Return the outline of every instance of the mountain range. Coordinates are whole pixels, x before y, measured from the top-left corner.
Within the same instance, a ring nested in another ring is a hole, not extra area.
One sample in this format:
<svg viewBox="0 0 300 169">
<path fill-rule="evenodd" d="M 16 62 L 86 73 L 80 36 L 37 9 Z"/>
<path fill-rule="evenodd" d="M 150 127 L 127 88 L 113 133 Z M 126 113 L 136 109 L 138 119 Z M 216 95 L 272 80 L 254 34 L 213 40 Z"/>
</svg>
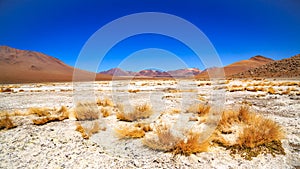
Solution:
<svg viewBox="0 0 300 169">
<path fill-rule="evenodd" d="M 146 77 L 187 77 L 196 75 L 200 73 L 202 71 L 197 68 L 190 68 L 182 69 L 167 71 L 151 70 L 153 69 L 142 70 L 138 72 L 126 71 L 119 68 L 112 68 L 112 69 L 105 71 L 99 72 L 102 74 L 106 74 L 114 76 L 127 76 Z"/>
<path fill-rule="evenodd" d="M 200 79 L 203 78 L 208 78 L 208 72 L 210 74 L 223 69 L 226 77 L 240 78 L 257 77 L 300 77 L 300 56 L 299 54 L 293 57 L 277 61 L 258 55 L 246 60 L 242 60 L 220 68 L 209 68 L 202 71 L 197 68 L 190 68 L 167 71 L 152 70 L 150 69 L 138 71 L 139 72 L 126 71 L 119 68 L 115 68 L 95 74 L 95 73 L 73 68 L 58 59 L 39 52 L 17 49 L 6 46 L 0 46 L 0 83 L 16 83 L 39 82 L 49 82 L 68 81 L 72 81 L 74 69 L 79 73 L 79 80 L 95 78 L 95 80 L 105 80 L 131 78 L 161 78 L 182 77 L 187 78 L 192 77 Z"/>
</svg>

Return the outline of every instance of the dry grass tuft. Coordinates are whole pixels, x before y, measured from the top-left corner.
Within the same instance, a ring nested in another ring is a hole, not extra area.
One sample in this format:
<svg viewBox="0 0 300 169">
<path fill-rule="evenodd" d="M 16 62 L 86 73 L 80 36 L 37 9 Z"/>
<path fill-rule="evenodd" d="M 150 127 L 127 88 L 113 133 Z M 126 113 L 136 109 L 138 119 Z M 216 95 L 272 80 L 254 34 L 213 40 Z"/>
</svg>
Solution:
<svg viewBox="0 0 300 169">
<path fill-rule="evenodd" d="M 199 134 L 201 133 L 190 132 L 189 134 L 188 132 L 187 139 L 185 140 L 180 140 L 171 151 L 173 153 L 176 155 L 177 154 L 185 155 L 186 156 L 197 153 L 202 152 L 203 152 L 207 151 L 209 146 L 209 142 L 207 141 L 205 141 L 201 143 L 199 141 L 201 135 Z"/>
<path fill-rule="evenodd" d="M 204 116 L 206 115 L 210 112 L 211 106 L 207 104 L 195 104 L 197 105 L 192 105 L 188 110 L 188 112 L 195 113 L 199 116 L 202 117 L 200 116 Z"/>
<path fill-rule="evenodd" d="M 152 138 L 144 138 L 143 140 L 143 144 L 151 148 L 156 150 L 160 150 L 168 152 L 172 152 L 175 155 L 179 154 L 184 155 L 189 155 L 201 152 L 207 151 L 209 144 L 208 140 L 201 143 L 199 140 L 200 138 L 200 133 L 190 132 L 184 137 L 186 138 L 180 138 L 174 135 L 171 131 L 169 126 L 164 125 L 160 125 L 155 128 L 155 131 L 156 137 Z"/>
<path fill-rule="evenodd" d="M 60 116 L 67 118 L 69 117 L 69 112 L 67 108 L 68 107 L 62 106 L 61 107 L 57 112 L 58 113 L 60 113 Z"/>
<path fill-rule="evenodd" d="M 104 100 L 98 99 L 97 101 L 97 105 L 100 106 L 107 107 L 105 106 L 110 106 L 111 107 L 115 105 L 113 103 L 110 99 L 106 98 L 102 99 Z"/>
<path fill-rule="evenodd" d="M 13 92 L 13 89 L 9 88 L 0 88 L 0 92 Z"/>
<path fill-rule="evenodd" d="M 255 118 L 253 118 L 251 122 L 248 126 L 244 127 L 243 131 L 239 134 L 238 143 L 240 146 L 244 147 L 253 148 L 262 145 L 266 143 L 269 143 L 273 141 L 278 141 L 284 138 L 284 135 L 282 131 L 280 126 L 274 122 L 268 119 L 264 119 L 260 116 L 255 116 Z"/>
<path fill-rule="evenodd" d="M 276 94 L 276 92 L 274 88 L 273 87 L 269 87 L 267 90 L 267 93 L 272 94 Z"/>
<path fill-rule="evenodd" d="M 38 119 L 34 119 L 32 120 L 35 125 L 43 125 L 47 123 L 57 121 L 61 121 L 67 118 L 68 117 L 64 117 L 60 116 L 61 117 L 46 117 Z"/>
<path fill-rule="evenodd" d="M 101 111 L 103 117 L 107 117 L 110 116 L 111 112 L 110 109 L 104 108 L 102 108 Z"/>
<path fill-rule="evenodd" d="M 287 88 L 287 90 L 282 92 L 281 91 L 281 95 L 286 95 L 290 94 L 291 90 L 292 92 L 291 88 Z"/>
<path fill-rule="evenodd" d="M 97 105 L 93 103 L 88 103 L 89 102 L 85 103 L 78 103 L 75 108 L 74 110 L 75 118 L 78 120 L 94 120 L 99 118 L 99 111 Z"/>
<path fill-rule="evenodd" d="M 29 108 L 28 113 L 29 114 L 34 114 L 39 116 L 40 117 L 45 116 L 49 116 L 52 114 L 48 111 L 50 110 L 46 108 L 40 108 L 32 107 L 34 108 Z"/>
<path fill-rule="evenodd" d="M 16 127 L 13 123 L 11 119 L 9 117 L 7 113 L 3 119 L 3 116 L 0 120 L 0 130 L 5 129 L 10 129 Z"/>
<path fill-rule="evenodd" d="M 129 89 L 128 92 L 131 93 L 136 93 L 141 91 L 138 89 Z"/>
<path fill-rule="evenodd" d="M 81 133 L 82 137 L 85 139 L 89 139 L 93 134 L 97 133 L 101 130 L 106 130 L 106 128 L 100 128 L 100 127 L 97 121 L 93 121 L 91 126 L 90 127 L 86 127 L 82 126 L 78 121 L 76 124 L 76 128 L 75 130 Z"/>
<path fill-rule="evenodd" d="M 230 87 L 228 87 L 227 91 L 232 92 L 240 91 L 244 91 L 245 89 L 245 87 L 241 86 L 235 86 L 237 87 L 232 86 Z"/>
<path fill-rule="evenodd" d="M 182 111 L 180 109 L 174 108 L 175 109 L 171 109 L 163 112 L 160 114 L 172 114 L 170 115 L 174 114 L 178 114 Z"/>
<path fill-rule="evenodd" d="M 169 126 L 165 125 L 158 125 L 160 126 L 156 126 L 154 130 L 155 137 L 146 137 L 142 140 L 144 145 L 151 148 L 151 149 L 165 151 L 169 151 L 173 149 L 174 149 L 175 145 L 179 142 L 179 138 L 173 135 L 173 134 L 171 131 Z"/>
<path fill-rule="evenodd" d="M 123 121 L 127 121 L 130 122 L 135 121 L 139 119 L 142 119 L 147 118 L 151 116 L 153 112 L 151 106 L 148 104 L 142 104 L 144 105 L 139 105 L 134 108 L 133 112 L 127 113 L 124 112 L 124 110 L 123 106 L 120 105 L 118 106 L 120 111 L 116 113 L 117 120 L 118 119 Z"/>
<path fill-rule="evenodd" d="M 251 92 L 264 91 L 266 90 L 262 87 L 247 87 L 244 89 Z"/>
<path fill-rule="evenodd" d="M 51 116 L 49 115 L 45 117 L 37 119 L 34 119 L 32 120 L 35 125 L 43 125 L 47 123 L 57 121 L 61 121 L 66 119 L 69 118 L 69 114 L 68 109 L 64 106 L 63 106 L 55 113 L 59 115 L 54 116 Z"/>
<path fill-rule="evenodd" d="M 280 126 L 271 120 L 263 118 L 263 117 L 252 112 L 250 112 L 249 107 L 243 106 L 237 111 L 225 111 L 222 115 L 213 139 L 213 143 L 214 142 L 231 150 L 231 154 L 241 154 L 242 157 L 249 160 L 255 157 L 259 154 L 265 153 L 278 154 L 285 154 L 281 144 L 280 140 L 285 137 Z M 222 137 L 228 134 L 234 134 L 237 138 L 233 143 L 225 139 Z M 234 126 L 238 126 L 238 128 L 231 128 Z"/>
<path fill-rule="evenodd" d="M 140 138 L 145 136 L 145 131 L 141 128 L 132 126 L 124 125 L 122 126 L 120 126 L 114 129 L 115 132 L 120 139 L 127 138 Z"/>
</svg>

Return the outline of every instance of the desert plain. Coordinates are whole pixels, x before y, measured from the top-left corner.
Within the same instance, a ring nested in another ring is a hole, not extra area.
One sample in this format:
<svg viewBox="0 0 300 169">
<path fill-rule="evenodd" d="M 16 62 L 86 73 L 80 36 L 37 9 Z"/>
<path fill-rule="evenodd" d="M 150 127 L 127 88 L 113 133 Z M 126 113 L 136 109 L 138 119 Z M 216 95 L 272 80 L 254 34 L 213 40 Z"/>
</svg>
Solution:
<svg viewBox="0 0 300 169">
<path fill-rule="evenodd" d="M 16 84 L 2 84 L 0 95 L 1 126 L 0 137 L 0 168 L 271 168 L 299 168 L 300 164 L 300 83 L 299 79 L 250 79 L 206 81 L 191 79 L 163 80 L 117 80 L 113 81 L 38 83 Z M 252 138 L 255 132 L 246 137 L 242 135 L 250 128 L 262 134 L 255 136 L 263 138 Z M 12 124 L 7 126 L 7 120 Z M 249 139 L 255 140 L 249 144 Z"/>
</svg>

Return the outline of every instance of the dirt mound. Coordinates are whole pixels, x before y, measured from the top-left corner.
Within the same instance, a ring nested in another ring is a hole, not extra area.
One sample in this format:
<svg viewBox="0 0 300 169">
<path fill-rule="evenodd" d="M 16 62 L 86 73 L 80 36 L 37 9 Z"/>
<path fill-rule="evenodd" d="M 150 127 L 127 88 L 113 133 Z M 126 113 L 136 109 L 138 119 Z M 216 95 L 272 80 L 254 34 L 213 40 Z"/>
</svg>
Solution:
<svg viewBox="0 0 300 169">
<path fill-rule="evenodd" d="M 250 78 L 254 77 L 271 78 L 276 77 L 285 78 L 300 77 L 300 54 L 297 55 L 290 58 L 284 59 L 278 61 L 272 62 L 262 66 L 255 68 L 234 75 L 231 77 L 238 78 Z"/>
</svg>

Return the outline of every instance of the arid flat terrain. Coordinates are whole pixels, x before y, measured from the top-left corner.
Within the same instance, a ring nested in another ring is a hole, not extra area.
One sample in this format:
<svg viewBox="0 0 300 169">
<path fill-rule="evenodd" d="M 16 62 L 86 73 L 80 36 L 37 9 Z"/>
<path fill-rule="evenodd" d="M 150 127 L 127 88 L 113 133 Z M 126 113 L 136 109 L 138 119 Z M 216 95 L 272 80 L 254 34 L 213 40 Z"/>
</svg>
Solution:
<svg viewBox="0 0 300 169">
<path fill-rule="evenodd" d="M 284 79 L 248 80 L 205 81 L 195 80 L 134 80 L 66 83 L 48 83 L 6 84 L 1 85 L 0 100 L 1 121 L 0 142 L 0 168 L 127 168 L 276 168 L 298 168 L 300 159 L 300 81 L 295 79 Z"/>
</svg>

